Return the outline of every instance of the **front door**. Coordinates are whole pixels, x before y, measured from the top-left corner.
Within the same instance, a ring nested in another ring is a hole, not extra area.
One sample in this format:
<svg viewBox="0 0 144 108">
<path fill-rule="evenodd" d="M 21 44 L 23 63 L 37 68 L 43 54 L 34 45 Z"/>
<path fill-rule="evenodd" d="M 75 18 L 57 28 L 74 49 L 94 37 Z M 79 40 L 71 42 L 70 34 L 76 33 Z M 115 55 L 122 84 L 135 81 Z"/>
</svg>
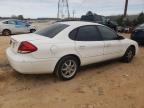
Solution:
<svg viewBox="0 0 144 108">
<path fill-rule="evenodd" d="M 18 34 L 19 33 L 26 33 L 30 32 L 29 28 L 25 25 L 27 24 L 21 21 L 15 21 L 15 28 Z"/>
<path fill-rule="evenodd" d="M 118 36 L 114 31 L 107 27 L 103 26 L 97 26 L 103 38 L 105 48 L 104 46 L 104 55 L 105 59 L 110 59 L 114 58 L 121 57 L 123 53 L 123 47 L 122 40 L 117 39 L 118 37 Z"/>
<path fill-rule="evenodd" d="M 82 59 L 81 59 L 82 61 L 82 65 L 86 65 L 91 63 L 95 63 L 101 61 L 102 61 L 103 57 L 104 46 L 104 42 L 103 42 L 101 37 L 95 25 L 93 26 L 83 26 L 79 28 L 78 29 L 77 35 L 76 38 L 76 49 L 77 51 L 80 55 Z"/>
</svg>

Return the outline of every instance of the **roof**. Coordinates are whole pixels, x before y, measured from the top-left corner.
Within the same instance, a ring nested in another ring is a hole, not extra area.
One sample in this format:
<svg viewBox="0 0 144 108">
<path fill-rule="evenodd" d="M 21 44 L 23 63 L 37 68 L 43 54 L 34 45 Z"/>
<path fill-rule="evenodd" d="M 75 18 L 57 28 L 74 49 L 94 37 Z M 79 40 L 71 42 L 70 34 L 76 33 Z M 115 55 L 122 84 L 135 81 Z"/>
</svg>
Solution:
<svg viewBox="0 0 144 108">
<path fill-rule="evenodd" d="M 1 20 L 0 22 L 11 21 L 21 21 L 23 20 L 13 19 L 3 19 L 5 20 Z"/>
<path fill-rule="evenodd" d="M 81 21 L 67 21 L 65 22 L 60 22 L 58 23 L 66 24 L 72 26 L 76 26 L 89 25 L 102 25 L 100 24 L 91 22 Z"/>
</svg>

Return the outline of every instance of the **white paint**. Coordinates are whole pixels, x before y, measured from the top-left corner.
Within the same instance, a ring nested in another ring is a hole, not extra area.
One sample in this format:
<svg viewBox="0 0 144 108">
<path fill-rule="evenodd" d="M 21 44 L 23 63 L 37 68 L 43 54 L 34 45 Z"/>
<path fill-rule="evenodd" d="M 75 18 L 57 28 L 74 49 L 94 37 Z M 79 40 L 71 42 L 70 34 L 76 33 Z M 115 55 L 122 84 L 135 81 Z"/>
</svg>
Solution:
<svg viewBox="0 0 144 108">
<path fill-rule="evenodd" d="M 101 25 L 99 24 L 87 22 L 62 22 L 63 24 L 67 24 L 71 25 L 69 27 L 65 29 L 53 38 L 50 38 L 42 36 L 35 34 L 29 34 L 13 36 L 10 38 L 18 43 L 13 47 L 9 47 L 6 52 L 7 54 L 8 59 L 12 67 L 16 70 L 21 73 L 28 74 L 38 74 L 49 73 L 53 73 L 53 72 L 58 61 L 63 57 L 67 55 L 71 54 L 75 55 L 79 57 L 81 62 L 81 66 L 99 62 L 111 59 L 122 57 L 125 53 L 129 46 L 134 45 L 136 48 L 136 55 L 138 51 L 138 45 L 136 42 L 129 39 L 118 40 L 106 41 L 86 41 L 88 42 L 75 41 L 71 40 L 68 35 L 70 31 L 71 31 L 75 28 L 85 25 Z M 38 50 L 38 51 L 28 54 L 21 54 L 17 53 L 17 50 L 19 46 L 22 41 L 27 41 L 37 46 Z"/>
</svg>

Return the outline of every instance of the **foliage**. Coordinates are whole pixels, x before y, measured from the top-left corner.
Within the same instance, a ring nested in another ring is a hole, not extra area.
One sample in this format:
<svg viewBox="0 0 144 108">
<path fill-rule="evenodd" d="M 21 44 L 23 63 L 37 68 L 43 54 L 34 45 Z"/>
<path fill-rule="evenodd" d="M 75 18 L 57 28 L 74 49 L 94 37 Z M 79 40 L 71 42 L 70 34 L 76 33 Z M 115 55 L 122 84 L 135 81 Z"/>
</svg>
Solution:
<svg viewBox="0 0 144 108">
<path fill-rule="evenodd" d="M 19 16 L 13 15 L 11 17 L 12 19 L 16 19 L 23 20 L 24 19 L 23 15 L 17 15 Z"/>
<path fill-rule="evenodd" d="M 91 16 L 92 15 L 93 17 L 93 13 L 90 11 L 89 10 L 86 14 L 87 16 Z"/>
<path fill-rule="evenodd" d="M 141 12 L 138 17 L 137 20 L 137 24 L 140 24 L 144 23 L 144 13 L 142 12 Z"/>
<path fill-rule="evenodd" d="M 123 16 L 120 16 L 117 20 L 117 22 L 119 26 L 123 26 Z"/>
<path fill-rule="evenodd" d="M 118 25 L 121 26 L 136 26 L 140 24 L 144 23 L 144 13 L 142 12 L 141 12 L 136 19 L 135 19 L 131 21 L 130 22 L 129 18 L 124 19 L 123 15 L 122 17 L 121 15 L 117 20 Z"/>
<path fill-rule="evenodd" d="M 23 15 L 18 15 L 18 19 L 21 20 L 23 20 L 24 19 Z"/>
</svg>

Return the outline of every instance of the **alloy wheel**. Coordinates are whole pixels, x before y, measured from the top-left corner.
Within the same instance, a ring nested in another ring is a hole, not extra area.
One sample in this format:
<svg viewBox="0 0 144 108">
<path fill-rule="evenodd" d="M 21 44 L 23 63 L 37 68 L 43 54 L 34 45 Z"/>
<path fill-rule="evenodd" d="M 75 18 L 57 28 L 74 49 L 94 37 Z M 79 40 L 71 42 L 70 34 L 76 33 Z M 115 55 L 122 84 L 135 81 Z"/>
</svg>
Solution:
<svg viewBox="0 0 144 108">
<path fill-rule="evenodd" d="M 75 73 L 77 69 L 77 66 L 74 60 L 68 60 L 64 62 L 62 66 L 61 71 L 62 75 L 66 78 L 68 78 L 72 77 Z"/>
</svg>

